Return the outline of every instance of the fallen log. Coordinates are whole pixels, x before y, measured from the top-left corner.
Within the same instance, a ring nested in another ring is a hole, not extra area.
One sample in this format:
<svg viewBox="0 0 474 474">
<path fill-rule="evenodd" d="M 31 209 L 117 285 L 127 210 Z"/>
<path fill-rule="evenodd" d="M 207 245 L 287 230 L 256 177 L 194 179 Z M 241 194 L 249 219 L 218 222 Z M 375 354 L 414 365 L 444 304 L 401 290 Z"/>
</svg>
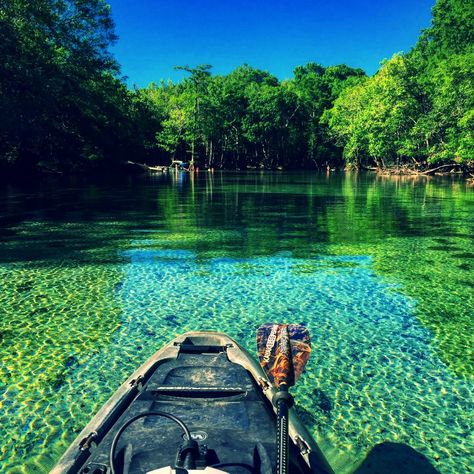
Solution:
<svg viewBox="0 0 474 474">
<path fill-rule="evenodd" d="M 168 168 L 167 166 L 151 166 L 144 163 L 139 163 L 131 161 L 126 161 L 125 164 L 147 172 L 165 172 L 169 169 Z"/>
<path fill-rule="evenodd" d="M 435 168 L 431 168 L 431 169 L 420 172 L 420 174 L 425 174 L 425 175 L 434 173 L 435 172 L 441 169 L 444 169 L 449 167 L 453 168 L 454 167 L 462 167 L 462 165 L 455 163 L 453 164 L 447 164 L 439 166 Z"/>
</svg>

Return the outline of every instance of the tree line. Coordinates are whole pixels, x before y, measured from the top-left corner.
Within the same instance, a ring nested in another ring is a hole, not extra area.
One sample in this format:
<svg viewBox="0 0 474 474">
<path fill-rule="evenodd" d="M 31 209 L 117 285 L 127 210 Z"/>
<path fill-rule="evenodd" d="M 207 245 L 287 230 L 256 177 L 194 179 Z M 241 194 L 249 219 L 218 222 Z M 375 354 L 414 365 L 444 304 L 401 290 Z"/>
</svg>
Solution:
<svg viewBox="0 0 474 474">
<path fill-rule="evenodd" d="M 342 166 L 368 167 L 411 166 L 422 168 L 444 163 L 468 168 L 474 162 L 474 11 L 470 0 L 437 0 L 431 26 L 423 32 L 414 48 L 406 54 L 397 54 L 383 63 L 375 76 L 369 77 L 361 70 L 342 65 L 326 67 L 313 63 L 297 67 L 292 79 L 280 81 L 270 73 L 244 65 L 225 75 L 213 75 L 211 65 L 179 66 L 189 74 L 180 83 L 162 82 L 143 88 L 128 89 L 109 50 L 116 39 L 110 8 L 104 0 L 5 0 L 0 10 L 0 169 L 23 173 L 40 169 L 52 172 L 84 171 L 118 167 L 127 160 L 167 165 L 171 160 L 194 161 L 196 166 L 230 169 L 261 168 L 299 169 Z"/>
<path fill-rule="evenodd" d="M 411 162 L 419 168 L 431 163 L 456 163 L 461 166 L 472 166 L 474 159 L 474 11 L 472 0 L 438 0 L 433 9 L 432 26 L 422 33 L 415 47 L 407 54 L 397 54 L 383 64 L 378 72 L 371 78 L 365 78 L 352 88 L 344 90 L 324 117 L 327 122 L 335 143 L 342 147 L 345 160 L 356 165 L 371 163 L 382 166 Z"/>
</svg>

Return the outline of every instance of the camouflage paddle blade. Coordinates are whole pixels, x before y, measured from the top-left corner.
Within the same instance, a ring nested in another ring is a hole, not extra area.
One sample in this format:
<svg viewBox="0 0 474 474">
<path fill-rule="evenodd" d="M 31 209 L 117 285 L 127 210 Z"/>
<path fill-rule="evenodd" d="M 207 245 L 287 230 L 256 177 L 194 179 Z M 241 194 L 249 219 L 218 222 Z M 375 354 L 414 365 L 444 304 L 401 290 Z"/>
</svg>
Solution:
<svg viewBox="0 0 474 474">
<path fill-rule="evenodd" d="M 257 344 L 260 363 L 268 376 L 271 382 L 278 387 L 283 383 L 288 385 L 292 385 L 294 381 L 292 380 L 291 351 L 289 343 L 289 337 L 287 325 L 270 324 L 266 324 L 257 329 Z"/>
<path fill-rule="evenodd" d="M 310 339 L 308 330 L 304 326 L 292 324 L 288 325 L 268 323 L 260 327 L 257 331 L 257 346 L 260 363 L 272 383 L 278 387 L 285 382 L 289 387 L 293 385 L 301 374 L 308 359 L 310 354 Z"/>
<path fill-rule="evenodd" d="M 289 336 L 290 338 L 290 343 L 295 383 L 301 375 L 309 359 L 311 351 L 311 344 L 309 332 L 305 326 L 292 324 L 294 325 L 288 325 Z"/>
</svg>

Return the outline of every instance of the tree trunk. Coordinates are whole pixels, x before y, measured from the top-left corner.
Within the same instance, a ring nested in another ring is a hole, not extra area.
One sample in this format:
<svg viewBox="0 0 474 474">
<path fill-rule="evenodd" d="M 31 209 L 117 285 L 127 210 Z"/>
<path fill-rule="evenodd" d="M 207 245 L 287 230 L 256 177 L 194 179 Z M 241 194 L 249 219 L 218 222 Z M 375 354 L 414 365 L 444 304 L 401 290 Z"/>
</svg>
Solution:
<svg viewBox="0 0 474 474">
<path fill-rule="evenodd" d="M 214 153 L 213 140 L 210 140 L 209 149 L 209 154 L 208 167 L 211 168 L 213 163 L 213 155 Z"/>
</svg>

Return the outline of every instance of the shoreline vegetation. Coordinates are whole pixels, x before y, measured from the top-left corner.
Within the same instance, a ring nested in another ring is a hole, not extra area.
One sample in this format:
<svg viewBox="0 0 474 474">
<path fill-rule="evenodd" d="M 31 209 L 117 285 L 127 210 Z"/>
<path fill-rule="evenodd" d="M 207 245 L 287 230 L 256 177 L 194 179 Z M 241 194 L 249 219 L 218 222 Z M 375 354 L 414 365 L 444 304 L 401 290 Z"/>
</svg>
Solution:
<svg viewBox="0 0 474 474">
<path fill-rule="evenodd" d="M 454 163 L 450 163 L 425 169 L 418 166 L 399 166 L 379 167 L 361 166 L 348 166 L 340 168 L 331 168 L 328 164 L 325 169 L 317 168 L 315 170 L 330 172 L 339 171 L 344 171 L 348 172 L 359 171 L 373 172 L 381 176 L 423 176 L 427 177 L 435 175 L 441 176 L 464 175 L 470 180 L 474 180 L 474 173 L 467 166 Z M 171 170 L 190 171 L 200 172 L 200 168 L 196 166 L 194 170 L 184 167 L 179 168 L 172 165 L 149 165 L 145 163 L 134 162 L 130 160 L 122 164 L 138 172 L 149 173 L 165 173 Z M 267 168 L 263 165 L 259 166 L 253 166 L 249 165 L 244 169 L 237 168 L 235 169 L 222 169 L 222 171 L 285 171 L 284 167 Z M 215 169 L 205 166 L 202 171 L 215 171 Z M 189 167 L 189 163 L 182 163 Z"/>
<path fill-rule="evenodd" d="M 243 65 L 226 75 L 213 75 L 211 65 L 177 66 L 189 74 L 181 83 L 159 82 L 144 88 L 127 88 L 119 66 L 110 53 L 110 46 L 117 40 L 109 4 L 104 0 L 15 0 L 0 6 L 0 33 L 4 39 L 0 44 L 0 175 L 21 177 L 42 174 L 94 174 L 126 171 L 125 163 L 129 161 L 153 168 L 168 166 L 175 161 L 189 162 L 190 168 L 236 170 L 366 169 L 384 174 L 406 174 L 461 173 L 474 180 L 474 14 L 470 0 L 438 0 L 433 8 L 432 22 L 409 53 L 399 53 L 381 63 L 379 71 L 370 78 L 362 69 L 341 65 L 325 67 L 312 63 L 296 67 L 293 78 L 281 82 L 269 72 Z"/>
</svg>

